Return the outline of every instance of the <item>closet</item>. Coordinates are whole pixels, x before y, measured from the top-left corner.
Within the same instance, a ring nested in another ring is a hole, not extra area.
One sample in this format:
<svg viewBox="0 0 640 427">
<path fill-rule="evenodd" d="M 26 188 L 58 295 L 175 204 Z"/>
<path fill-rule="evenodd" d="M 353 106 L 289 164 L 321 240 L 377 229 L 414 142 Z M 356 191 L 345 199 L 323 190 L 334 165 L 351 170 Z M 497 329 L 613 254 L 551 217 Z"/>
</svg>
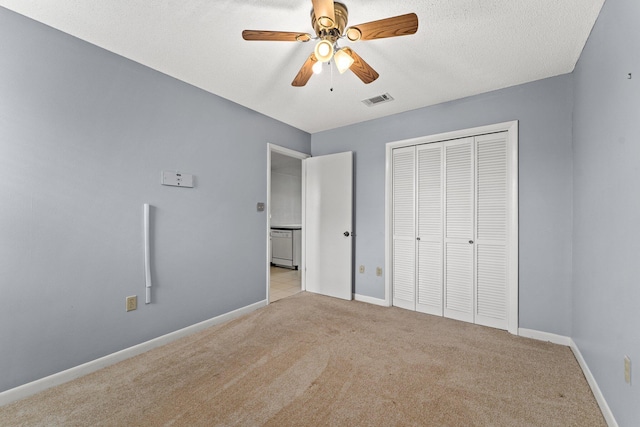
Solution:
<svg viewBox="0 0 640 427">
<path fill-rule="evenodd" d="M 392 305 L 403 308 L 512 331 L 517 311 L 517 265 L 517 226 L 512 223 L 518 219 L 512 211 L 517 208 L 517 175 L 517 165 L 512 165 L 513 154 L 508 131 L 392 148 L 391 161 L 391 227 L 392 231 L 391 256 Z"/>
</svg>

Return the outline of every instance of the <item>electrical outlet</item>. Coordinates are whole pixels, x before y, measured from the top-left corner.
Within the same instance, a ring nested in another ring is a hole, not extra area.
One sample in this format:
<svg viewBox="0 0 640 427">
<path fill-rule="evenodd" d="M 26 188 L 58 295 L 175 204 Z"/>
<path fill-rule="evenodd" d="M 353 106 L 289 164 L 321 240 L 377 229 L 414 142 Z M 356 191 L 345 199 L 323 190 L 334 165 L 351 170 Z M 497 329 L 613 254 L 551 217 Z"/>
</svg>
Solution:
<svg viewBox="0 0 640 427">
<path fill-rule="evenodd" d="M 381 267 L 377 267 L 376 270 L 376 275 L 378 276 L 382 276 L 382 269 Z"/>
<path fill-rule="evenodd" d="M 126 310 L 127 312 L 132 311 L 137 309 L 137 296 L 130 296 L 126 298 Z"/>
<path fill-rule="evenodd" d="M 359 273 L 361 273 L 361 274 L 365 272 L 365 267 L 364 265 L 360 265 L 359 269 Z"/>
<path fill-rule="evenodd" d="M 625 356 L 624 359 L 624 368 L 625 382 L 629 384 L 631 384 L 631 360 L 629 356 Z"/>
</svg>

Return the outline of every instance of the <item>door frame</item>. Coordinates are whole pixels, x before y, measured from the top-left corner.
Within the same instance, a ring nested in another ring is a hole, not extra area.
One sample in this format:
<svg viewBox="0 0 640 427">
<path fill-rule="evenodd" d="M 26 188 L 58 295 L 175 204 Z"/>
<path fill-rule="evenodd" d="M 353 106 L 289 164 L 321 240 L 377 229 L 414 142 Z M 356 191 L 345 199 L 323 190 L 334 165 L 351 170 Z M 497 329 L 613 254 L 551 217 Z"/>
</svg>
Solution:
<svg viewBox="0 0 640 427">
<path fill-rule="evenodd" d="M 311 157 L 311 155 L 290 149 L 267 142 L 267 188 L 266 211 L 267 215 L 266 228 L 266 300 L 268 305 L 270 302 L 270 271 L 271 255 L 270 251 L 271 247 L 270 242 L 271 220 L 271 154 L 274 152 L 293 158 L 300 159 L 302 164 L 301 184 L 302 188 L 301 203 L 302 226 L 301 235 L 301 257 L 299 269 L 301 272 L 301 289 L 303 292 L 306 288 L 305 277 L 306 265 L 305 252 L 306 241 L 305 228 L 305 199 L 306 195 L 305 184 L 305 178 L 306 172 L 304 159 Z"/>
<path fill-rule="evenodd" d="M 510 202 L 508 219 L 509 225 L 509 262 L 508 266 L 509 294 L 509 312 L 508 331 L 514 335 L 518 334 L 519 315 L 518 304 L 519 279 L 518 246 L 518 120 L 455 131 L 387 143 L 385 151 L 385 300 L 385 306 L 392 306 L 392 287 L 391 283 L 392 271 L 392 210 L 392 155 L 393 149 L 403 147 L 482 135 L 507 131 L 508 149 L 508 165 L 510 172 L 508 188 Z"/>
</svg>

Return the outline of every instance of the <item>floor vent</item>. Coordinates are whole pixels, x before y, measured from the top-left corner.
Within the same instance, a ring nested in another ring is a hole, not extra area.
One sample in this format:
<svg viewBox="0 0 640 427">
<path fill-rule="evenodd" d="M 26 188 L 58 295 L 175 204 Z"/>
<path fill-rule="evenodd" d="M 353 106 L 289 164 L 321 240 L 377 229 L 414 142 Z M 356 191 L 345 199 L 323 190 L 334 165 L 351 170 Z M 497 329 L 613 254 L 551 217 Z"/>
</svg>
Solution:
<svg viewBox="0 0 640 427">
<path fill-rule="evenodd" d="M 380 95 L 368 99 L 362 100 L 362 102 L 369 107 L 383 103 L 389 102 L 394 100 L 394 98 L 390 96 L 389 93 L 387 93 Z"/>
</svg>

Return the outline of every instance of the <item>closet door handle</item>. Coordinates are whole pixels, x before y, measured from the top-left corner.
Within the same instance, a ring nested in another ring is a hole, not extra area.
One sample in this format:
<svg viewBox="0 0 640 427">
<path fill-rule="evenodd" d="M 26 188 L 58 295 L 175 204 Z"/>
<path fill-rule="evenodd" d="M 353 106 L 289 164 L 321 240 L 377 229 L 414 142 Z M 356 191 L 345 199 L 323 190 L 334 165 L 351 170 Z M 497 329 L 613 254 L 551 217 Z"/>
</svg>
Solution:
<svg viewBox="0 0 640 427">
<path fill-rule="evenodd" d="M 473 240 L 469 240 L 469 244 L 473 244 L 475 242 Z"/>
<path fill-rule="evenodd" d="M 419 241 L 421 240 L 420 237 L 417 237 L 416 240 Z"/>
<path fill-rule="evenodd" d="M 343 233 L 345 237 L 349 237 L 350 233 L 347 231 L 346 231 Z"/>
</svg>

